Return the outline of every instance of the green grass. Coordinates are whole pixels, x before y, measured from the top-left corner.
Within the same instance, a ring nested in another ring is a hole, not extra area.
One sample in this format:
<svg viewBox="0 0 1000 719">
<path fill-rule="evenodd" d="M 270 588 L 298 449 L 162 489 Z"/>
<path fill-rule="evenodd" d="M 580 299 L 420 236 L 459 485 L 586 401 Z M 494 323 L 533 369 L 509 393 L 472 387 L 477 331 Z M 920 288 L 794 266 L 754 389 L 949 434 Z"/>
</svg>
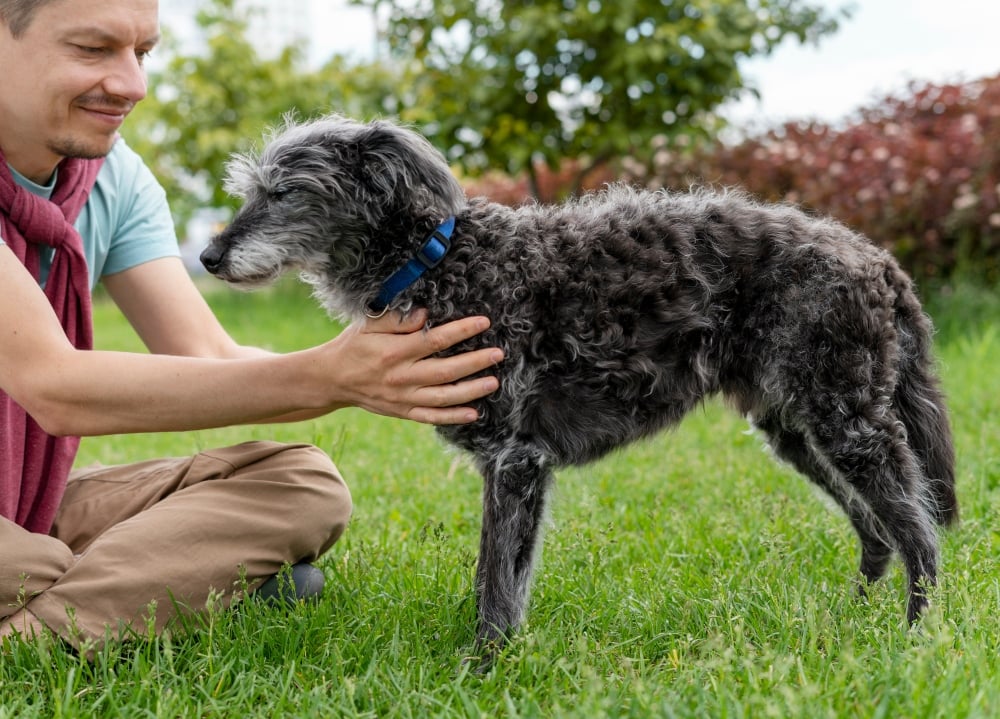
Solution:
<svg viewBox="0 0 1000 719">
<path fill-rule="evenodd" d="M 465 461 L 442 447 L 429 427 L 349 411 L 297 425 L 84 440 L 79 461 L 122 462 L 262 437 L 315 442 L 333 454 L 352 487 L 356 508 L 349 531 L 321 563 L 329 581 L 321 604 L 288 610 L 246 605 L 238 612 L 213 613 L 192 635 L 111 646 L 89 664 L 53 643 L 12 644 L 0 659 L 0 717 L 709 717 L 990 717 L 1000 705 L 1000 535 L 995 518 L 1000 514 L 1000 300 L 995 292 L 962 285 L 928 303 L 940 329 L 938 349 L 955 428 L 963 522 L 944 537 L 942 577 L 933 610 L 916 632 L 905 628 L 903 582 L 898 564 L 865 602 L 853 596 L 858 549 L 848 522 L 798 476 L 770 460 L 743 420 L 712 401 L 675 430 L 589 466 L 560 473 L 527 623 L 491 672 L 479 677 L 462 668 L 475 625 L 472 586 L 479 525 L 480 481 Z M 254 295 L 210 294 L 213 306 L 239 340 L 288 350 L 324 340 L 337 331 L 297 286 Z M 139 346 L 111 305 L 99 304 L 95 319 L 103 347 L 134 349 Z"/>
</svg>

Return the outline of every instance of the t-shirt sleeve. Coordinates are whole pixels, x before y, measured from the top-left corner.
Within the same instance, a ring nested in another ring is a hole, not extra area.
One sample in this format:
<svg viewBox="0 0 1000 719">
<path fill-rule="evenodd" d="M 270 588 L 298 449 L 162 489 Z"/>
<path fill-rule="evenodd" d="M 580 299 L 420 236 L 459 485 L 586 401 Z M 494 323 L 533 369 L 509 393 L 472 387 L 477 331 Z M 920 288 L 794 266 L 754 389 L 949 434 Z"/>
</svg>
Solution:
<svg viewBox="0 0 1000 719">
<path fill-rule="evenodd" d="M 150 170 L 132 149 L 124 146 L 115 154 L 116 166 L 112 168 L 114 191 L 118 196 L 118 202 L 113 203 L 114 209 L 110 246 L 101 274 L 106 275 L 114 274 L 151 260 L 172 256 L 180 256 L 176 233 L 165 192 Z"/>
</svg>

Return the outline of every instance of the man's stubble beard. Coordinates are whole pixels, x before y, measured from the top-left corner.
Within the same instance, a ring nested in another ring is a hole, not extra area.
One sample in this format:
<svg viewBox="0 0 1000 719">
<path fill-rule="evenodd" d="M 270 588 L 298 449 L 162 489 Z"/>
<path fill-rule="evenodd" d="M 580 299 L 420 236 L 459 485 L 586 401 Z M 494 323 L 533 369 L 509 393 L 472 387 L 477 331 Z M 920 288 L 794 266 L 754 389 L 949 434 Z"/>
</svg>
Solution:
<svg viewBox="0 0 1000 719">
<path fill-rule="evenodd" d="M 119 134 L 115 132 L 103 139 L 85 140 L 77 137 L 67 136 L 56 138 L 49 142 L 48 149 L 57 155 L 68 158 L 87 159 L 96 159 L 107 156 Z M 94 92 L 78 97 L 74 103 L 75 108 L 119 112 L 126 115 L 133 109 L 134 103 L 119 99 L 100 93 Z"/>
<path fill-rule="evenodd" d="M 96 142 L 86 143 L 74 138 L 63 138 L 54 140 L 48 144 L 48 149 L 55 154 L 62 157 L 91 160 L 105 157 L 110 151 L 114 143 L 114 137 L 107 140 L 102 146 L 98 147 Z"/>
</svg>

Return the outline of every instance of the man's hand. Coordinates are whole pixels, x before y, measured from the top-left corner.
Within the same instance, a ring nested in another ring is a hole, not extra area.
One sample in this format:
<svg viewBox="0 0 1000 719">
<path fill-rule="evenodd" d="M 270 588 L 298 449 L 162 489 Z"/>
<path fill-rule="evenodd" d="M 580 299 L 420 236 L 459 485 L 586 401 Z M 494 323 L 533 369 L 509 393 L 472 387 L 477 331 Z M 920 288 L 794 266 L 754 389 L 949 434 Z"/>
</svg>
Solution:
<svg viewBox="0 0 1000 719">
<path fill-rule="evenodd" d="M 418 311 L 401 321 L 398 316 L 390 315 L 352 325 L 329 344 L 340 354 L 337 363 L 337 384 L 343 388 L 345 403 L 380 414 L 432 424 L 460 424 L 475 421 L 479 415 L 467 403 L 492 393 L 500 386 L 496 377 L 464 378 L 490 368 L 504 359 L 499 348 L 487 348 L 444 358 L 432 356 L 489 328 L 489 320 L 484 317 L 468 317 L 424 331 L 426 312 Z"/>
</svg>

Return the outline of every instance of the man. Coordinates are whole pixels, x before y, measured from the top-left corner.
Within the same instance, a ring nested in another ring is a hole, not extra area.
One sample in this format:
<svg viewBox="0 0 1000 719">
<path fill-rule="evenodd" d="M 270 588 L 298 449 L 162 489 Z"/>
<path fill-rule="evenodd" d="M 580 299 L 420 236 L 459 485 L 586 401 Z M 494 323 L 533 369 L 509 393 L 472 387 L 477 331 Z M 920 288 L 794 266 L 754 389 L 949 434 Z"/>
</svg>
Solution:
<svg viewBox="0 0 1000 719">
<path fill-rule="evenodd" d="M 350 494 L 328 457 L 314 447 L 259 442 L 200 453 L 194 457 L 74 471 L 67 482 L 79 435 L 189 430 L 235 424 L 306 419 L 348 406 L 429 423 L 464 423 L 477 418 L 468 403 L 497 389 L 496 378 L 466 379 L 503 359 L 496 348 L 440 359 L 431 356 L 486 329 L 486 318 L 468 318 L 424 332 L 421 316 L 402 322 L 389 317 L 352 326 L 322 346 L 279 356 L 236 344 L 219 324 L 181 266 L 162 188 L 116 133 L 130 110 L 147 93 L 142 61 L 158 40 L 157 0 L 0 0 L 0 236 L 0 635 L 33 634 L 45 626 L 78 646 L 144 626 L 151 606 L 159 629 L 181 609 L 200 610 L 214 591 L 228 602 L 243 576 L 252 590 L 284 565 L 314 560 L 341 535 L 350 512 Z M 151 351 L 151 355 L 91 351 L 89 291 L 99 279 Z"/>
</svg>

